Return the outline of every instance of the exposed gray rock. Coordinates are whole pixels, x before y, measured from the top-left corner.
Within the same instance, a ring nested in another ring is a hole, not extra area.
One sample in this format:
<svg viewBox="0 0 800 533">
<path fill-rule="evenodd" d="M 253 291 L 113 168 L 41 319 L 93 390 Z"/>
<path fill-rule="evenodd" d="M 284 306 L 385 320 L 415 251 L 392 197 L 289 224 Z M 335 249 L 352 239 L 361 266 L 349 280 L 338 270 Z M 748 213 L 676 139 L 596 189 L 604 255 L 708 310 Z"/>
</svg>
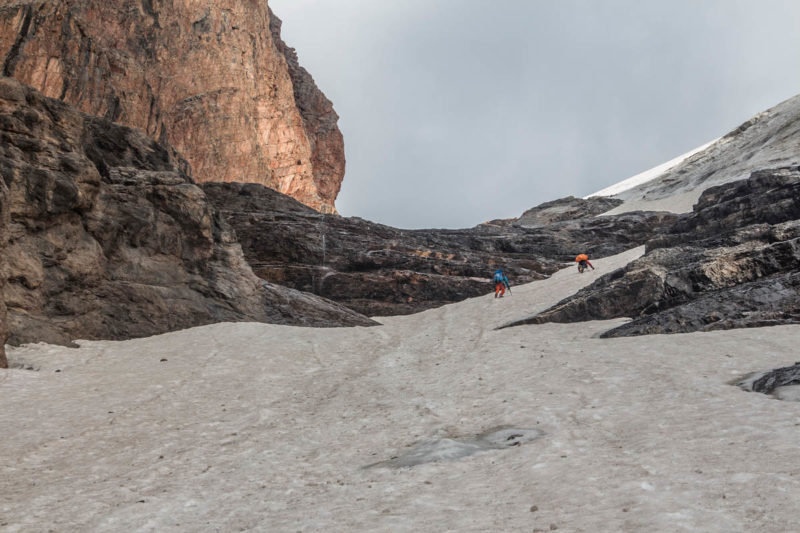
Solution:
<svg viewBox="0 0 800 533">
<path fill-rule="evenodd" d="M 568 220 L 536 228 L 483 225 L 468 229 L 401 230 L 360 219 L 320 214 L 279 193 L 254 184 L 204 183 L 205 192 L 235 230 L 245 254 L 255 273 L 266 280 L 333 299 L 361 313 L 374 316 L 410 313 L 488 293 L 494 289 L 488 279 L 495 268 L 503 267 L 514 284 L 545 278 L 581 252 L 590 251 L 596 256 L 611 255 L 643 243 L 675 220 L 675 215 L 663 213 L 629 213 L 613 217 L 593 217 Z"/>
<path fill-rule="evenodd" d="M 705 192 L 691 214 L 684 215 L 673 225 L 647 244 L 645 255 L 624 268 L 599 278 L 596 282 L 538 315 L 508 325 L 579 321 L 629 317 L 635 320 L 603 334 L 607 337 L 697 331 L 795 323 L 800 322 L 800 169 L 788 168 L 753 173 L 750 179 L 710 189 Z"/>
<path fill-rule="evenodd" d="M 800 361 L 793 365 L 751 375 L 736 385 L 747 391 L 759 392 L 771 395 L 778 399 L 792 401 L 800 401 Z"/>
<path fill-rule="evenodd" d="M 772 393 L 776 388 L 793 385 L 800 385 L 800 362 L 793 365 L 772 370 L 754 377 L 748 384 L 748 388 L 753 391 L 768 394 Z"/>
<path fill-rule="evenodd" d="M 330 301 L 267 284 L 253 274 L 233 234 L 208 201 L 204 192 L 181 171 L 181 166 L 165 148 L 135 130 L 82 114 L 60 101 L 47 98 L 9 78 L 0 78 L 0 175 L 7 190 L 8 231 L 3 249 L 4 294 L 10 343 L 38 342 L 67 343 L 74 339 L 120 339 L 150 335 L 220 321 L 252 321 L 323 326 L 372 324 L 368 319 Z"/>
<path fill-rule="evenodd" d="M 515 219 L 504 219 L 487 222 L 486 225 L 507 226 L 511 225 L 530 228 L 544 226 L 555 223 L 592 217 L 602 214 L 623 203 L 623 200 L 609 197 L 593 197 L 584 199 L 571 196 L 541 204 L 526 211 L 519 217 Z"/>
<path fill-rule="evenodd" d="M 708 331 L 748 327 L 760 327 L 800 323 L 800 273 L 771 276 L 699 296 L 696 300 L 639 318 L 603 334 L 604 337 L 615 337 L 665 333 L 675 333 L 693 331 Z"/>
</svg>

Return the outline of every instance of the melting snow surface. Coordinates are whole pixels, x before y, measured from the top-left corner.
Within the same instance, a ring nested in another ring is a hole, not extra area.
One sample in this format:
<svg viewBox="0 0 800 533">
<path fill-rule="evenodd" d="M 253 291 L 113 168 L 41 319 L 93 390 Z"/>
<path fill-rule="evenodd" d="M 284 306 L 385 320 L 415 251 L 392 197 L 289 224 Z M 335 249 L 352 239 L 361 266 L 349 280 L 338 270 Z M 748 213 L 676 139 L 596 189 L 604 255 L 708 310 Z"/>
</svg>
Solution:
<svg viewBox="0 0 800 533">
<path fill-rule="evenodd" d="M 677 532 L 796 531 L 800 518 L 800 405 L 750 393 L 728 384 L 733 377 L 794 362 L 800 326 L 599 340 L 595 335 L 625 320 L 516 327 L 495 332 L 496 325 L 537 313 L 642 253 L 641 249 L 594 262 L 598 270 L 579 276 L 572 266 L 546 280 L 514 288 L 503 300 L 487 296 L 409 316 L 382 318 L 382 328 L 312 329 L 250 323 L 219 324 L 124 342 L 81 342 L 79 350 L 41 344 L 9 349 L 10 362 L 20 368 L 0 372 L 2 451 L 0 457 L 0 531 L 163 532 L 229 531 L 464 532 L 557 530 L 573 532 Z M 470 445 L 455 436 L 480 435 L 494 427 L 533 429 L 545 433 L 528 444 L 404 468 L 362 468 L 428 442 L 435 454 Z"/>
<path fill-rule="evenodd" d="M 544 435 L 541 430 L 534 429 L 500 428 L 473 437 L 428 439 L 417 444 L 407 451 L 396 457 L 368 466 L 409 467 L 431 462 L 442 461 L 453 461 L 481 452 L 504 449 L 528 443 Z"/>
</svg>

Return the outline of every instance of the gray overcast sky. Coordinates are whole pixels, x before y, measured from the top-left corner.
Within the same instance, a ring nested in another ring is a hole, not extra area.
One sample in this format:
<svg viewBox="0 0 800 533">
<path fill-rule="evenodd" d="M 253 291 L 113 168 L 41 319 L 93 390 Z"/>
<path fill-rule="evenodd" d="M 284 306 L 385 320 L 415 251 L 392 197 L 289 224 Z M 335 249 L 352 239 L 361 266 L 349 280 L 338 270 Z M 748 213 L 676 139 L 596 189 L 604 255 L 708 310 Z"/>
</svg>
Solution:
<svg viewBox="0 0 800 533">
<path fill-rule="evenodd" d="M 361 217 L 399 227 L 468 227 L 489 219 L 512 217 L 539 203 L 568 195 L 583 196 L 636 174 L 724 134 L 753 115 L 800 92 L 800 1 L 782 0 L 269 0 L 270 6 L 283 23 L 283 37 L 334 104 L 345 140 L 348 170 L 336 205 L 343 215 Z"/>
</svg>

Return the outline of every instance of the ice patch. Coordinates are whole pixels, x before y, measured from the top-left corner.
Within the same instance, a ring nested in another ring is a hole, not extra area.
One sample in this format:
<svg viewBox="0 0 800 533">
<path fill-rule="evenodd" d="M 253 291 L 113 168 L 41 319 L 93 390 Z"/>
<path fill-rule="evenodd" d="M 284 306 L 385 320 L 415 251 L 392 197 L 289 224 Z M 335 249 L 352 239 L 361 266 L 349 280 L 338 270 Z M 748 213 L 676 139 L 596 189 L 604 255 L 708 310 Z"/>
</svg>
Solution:
<svg viewBox="0 0 800 533">
<path fill-rule="evenodd" d="M 411 467 L 421 464 L 435 462 L 453 461 L 485 451 L 504 449 L 528 443 L 544 435 L 543 431 L 536 429 L 525 429 L 505 427 L 500 427 L 472 437 L 432 439 L 423 440 L 412 446 L 408 452 L 390 459 L 369 465 L 365 468 L 378 467 L 387 467 L 396 468 Z"/>
</svg>

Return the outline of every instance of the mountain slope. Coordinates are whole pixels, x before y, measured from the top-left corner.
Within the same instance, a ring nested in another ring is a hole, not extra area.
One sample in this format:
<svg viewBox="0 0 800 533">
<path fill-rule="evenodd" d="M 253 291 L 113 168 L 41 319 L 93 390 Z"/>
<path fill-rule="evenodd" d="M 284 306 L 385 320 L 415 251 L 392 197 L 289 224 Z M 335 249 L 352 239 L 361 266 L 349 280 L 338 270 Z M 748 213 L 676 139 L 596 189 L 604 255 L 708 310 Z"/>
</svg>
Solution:
<svg viewBox="0 0 800 533">
<path fill-rule="evenodd" d="M 755 116 L 727 134 L 674 165 L 661 172 L 646 172 L 644 178 L 651 178 L 641 183 L 642 175 L 626 180 L 592 195 L 608 195 L 624 200 L 624 204 L 609 211 L 608 215 L 637 210 L 666 210 L 676 212 L 688 212 L 704 190 L 710 187 L 748 178 L 752 171 L 800 165 L 800 94 L 783 102 Z"/>
</svg>

